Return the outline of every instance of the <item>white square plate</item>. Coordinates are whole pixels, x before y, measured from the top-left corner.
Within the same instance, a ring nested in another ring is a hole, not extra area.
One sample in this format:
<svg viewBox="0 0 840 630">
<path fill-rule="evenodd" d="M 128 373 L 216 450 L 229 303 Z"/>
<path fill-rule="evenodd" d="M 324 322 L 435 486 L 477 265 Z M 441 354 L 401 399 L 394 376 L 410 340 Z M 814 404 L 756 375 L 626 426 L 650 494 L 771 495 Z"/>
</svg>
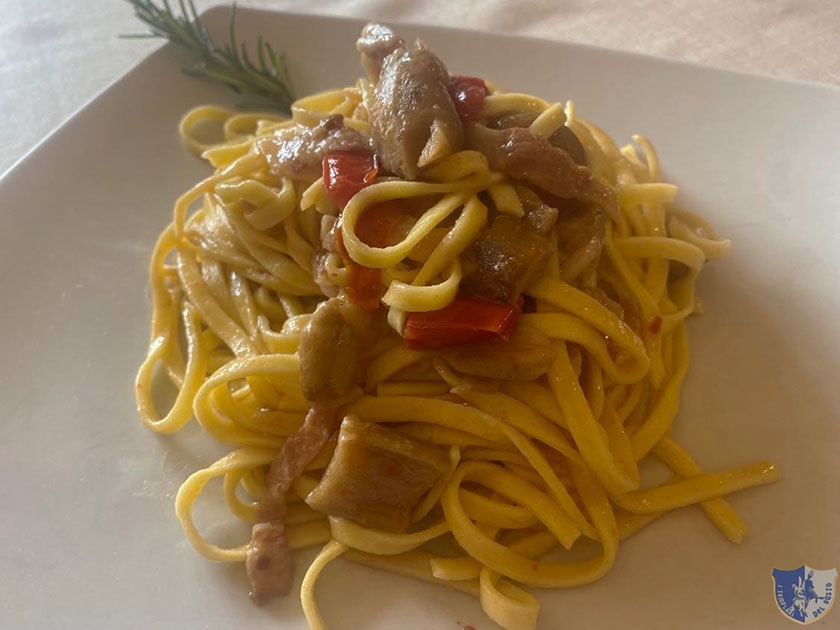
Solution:
<svg viewBox="0 0 840 630">
<path fill-rule="evenodd" d="M 708 471 L 763 459 L 775 460 L 785 475 L 781 483 L 731 496 L 753 530 L 741 547 L 728 543 L 694 507 L 666 517 L 623 545 L 613 570 L 597 584 L 571 590 L 537 593 L 543 605 L 539 628 L 791 628 L 775 605 L 770 571 L 808 565 L 826 569 L 840 564 L 840 457 L 840 116 L 840 89 L 735 74 L 561 43 L 405 25 L 405 37 L 423 36 L 454 73 L 484 76 L 507 88 L 576 102 L 580 115 L 599 124 L 622 143 L 639 131 L 656 142 L 667 178 L 679 184 L 682 203 L 700 212 L 735 243 L 731 259 L 708 266 L 698 286 L 708 313 L 690 322 L 693 361 L 675 433 Z M 60 128 L 0 180 L 0 541 L 0 626 L 84 628 L 304 628 L 299 602 L 295 596 L 261 609 L 250 604 L 243 567 L 210 564 L 190 549 L 174 516 L 173 499 L 179 483 L 218 452 L 193 430 L 166 440 L 150 434 L 136 420 L 132 388 L 134 373 L 146 350 L 149 310 L 146 269 L 150 251 L 177 195 L 209 171 L 180 146 L 175 124 L 184 111 L 198 103 L 232 101 L 224 89 L 181 74 L 182 53 L 168 45 L 148 58 Z M 476 601 L 460 594 L 340 562 L 330 567 L 319 585 L 319 601 L 331 628 L 428 629 L 491 628 Z M 353 46 L 361 22 L 241 9 L 238 20 L 240 41 L 253 41 L 260 32 L 285 51 L 298 94 L 352 83 L 361 72 Z M 214 9 L 203 16 L 213 32 L 224 35 L 228 9 Z M 212 536 L 229 538 L 241 530 L 214 525 L 212 506 L 201 521 Z M 840 625 L 840 611 L 830 611 L 824 622 Z M 299 558 L 298 580 L 311 554 Z"/>
</svg>

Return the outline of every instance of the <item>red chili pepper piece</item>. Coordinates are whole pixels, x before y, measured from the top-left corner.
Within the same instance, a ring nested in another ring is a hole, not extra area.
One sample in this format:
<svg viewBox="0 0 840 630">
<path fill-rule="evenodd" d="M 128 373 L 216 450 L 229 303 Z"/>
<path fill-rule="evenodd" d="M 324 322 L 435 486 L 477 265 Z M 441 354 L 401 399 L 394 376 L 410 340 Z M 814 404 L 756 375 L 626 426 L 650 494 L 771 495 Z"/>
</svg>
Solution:
<svg viewBox="0 0 840 630">
<path fill-rule="evenodd" d="M 652 334 L 657 334 L 660 332 L 662 324 L 662 319 L 660 316 L 656 316 L 650 321 L 649 329 Z"/>
<path fill-rule="evenodd" d="M 324 186 L 328 196 L 342 209 L 355 194 L 373 182 L 377 174 L 378 170 L 374 154 L 369 151 L 334 151 L 326 154 L 323 160 L 323 170 Z"/>
<path fill-rule="evenodd" d="M 369 151 L 332 151 L 325 155 L 322 165 L 325 190 L 330 198 L 343 210 L 350 199 L 362 189 L 373 183 L 378 171 L 375 155 Z M 348 270 L 348 285 L 346 289 L 349 300 L 367 310 L 375 310 L 379 307 L 381 280 L 381 270 L 366 267 L 358 264 L 348 256 L 339 230 L 337 239 L 344 263 Z M 362 217 L 370 213 L 366 211 Z"/>
<path fill-rule="evenodd" d="M 342 233 L 340 229 L 336 232 L 336 239 L 341 256 L 347 270 L 348 278 L 345 289 L 348 299 L 353 303 L 366 310 L 376 310 L 379 306 L 381 286 L 381 269 L 367 267 L 356 263 L 349 255 L 344 245 Z"/>
<path fill-rule="evenodd" d="M 393 244 L 395 230 L 399 224 L 409 216 L 398 202 L 384 202 L 365 209 L 356 221 L 355 234 L 365 243 L 374 247 L 383 247 Z M 347 295 L 350 301 L 367 310 L 376 310 L 379 305 L 381 289 L 381 269 L 364 266 L 352 260 L 345 248 L 340 230 L 337 239 L 348 274 Z"/>
<path fill-rule="evenodd" d="M 470 121 L 475 119 L 478 115 L 483 105 L 484 99 L 490 93 L 483 79 L 475 77 L 463 76 L 450 76 L 449 92 L 460 118 L 464 121 Z"/>
<path fill-rule="evenodd" d="M 367 267 L 349 260 L 348 266 L 348 283 L 346 290 L 349 300 L 363 309 L 373 311 L 378 309 L 381 296 L 381 281 L 382 273 L 381 269 Z"/>
<path fill-rule="evenodd" d="M 445 308 L 434 311 L 409 313 L 406 318 L 405 329 L 403 335 L 404 343 L 409 349 L 429 350 L 464 343 L 478 341 L 498 337 L 507 340 L 515 329 L 521 314 L 521 304 L 510 305 L 492 302 L 471 296 L 459 296 Z"/>
</svg>

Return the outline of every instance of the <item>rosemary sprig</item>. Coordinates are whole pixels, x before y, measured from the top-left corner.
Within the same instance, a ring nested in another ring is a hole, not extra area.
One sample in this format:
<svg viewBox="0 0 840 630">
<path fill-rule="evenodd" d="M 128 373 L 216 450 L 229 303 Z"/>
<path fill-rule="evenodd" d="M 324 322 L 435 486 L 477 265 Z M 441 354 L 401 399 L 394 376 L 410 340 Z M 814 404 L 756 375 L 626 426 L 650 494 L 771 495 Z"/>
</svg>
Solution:
<svg viewBox="0 0 840 630">
<path fill-rule="evenodd" d="M 244 44 L 239 45 L 235 36 L 236 4 L 232 7 L 229 28 L 229 42 L 222 48 L 217 47 L 199 18 L 192 0 L 178 0 L 179 13 L 174 11 L 168 0 L 162 0 L 162 6 L 157 5 L 153 0 L 126 0 L 133 6 L 136 17 L 150 27 L 150 33 L 127 37 L 158 37 L 166 39 L 193 52 L 198 59 L 194 66 L 183 69 L 187 74 L 204 77 L 220 82 L 247 98 L 247 102 L 239 103 L 243 106 L 277 109 L 287 112 L 295 98 L 286 69 L 283 56 L 260 36 L 257 41 L 257 57 L 253 62 Z"/>
</svg>

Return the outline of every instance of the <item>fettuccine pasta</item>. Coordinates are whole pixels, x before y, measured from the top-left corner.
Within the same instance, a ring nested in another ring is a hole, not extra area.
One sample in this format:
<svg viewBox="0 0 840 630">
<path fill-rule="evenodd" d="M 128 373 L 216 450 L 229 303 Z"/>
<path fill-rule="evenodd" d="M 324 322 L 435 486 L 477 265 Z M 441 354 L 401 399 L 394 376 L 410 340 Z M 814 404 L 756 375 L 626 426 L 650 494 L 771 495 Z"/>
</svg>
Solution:
<svg viewBox="0 0 840 630">
<path fill-rule="evenodd" d="M 748 528 L 724 495 L 779 478 L 778 468 L 764 461 L 725 471 L 705 472 L 670 435 L 690 359 L 686 320 L 701 309 L 694 283 L 706 262 L 726 257 L 729 247 L 705 221 L 678 205 L 676 186 L 662 181 L 655 147 L 641 135 L 623 147 L 577 113 L 572 102 L 554 103 L 488 86 L 466 127 L 467 139 L 460 149 L 430 158 L 410 177 L 378 161 L 371 177 L 342 204 L 337 202 L 327 168 L 279 170 L 269 145 L 306 137 L 330 119 L 365 140 L 376 138 L 376 83 L 369 78 L 354 85 L 297 100 L 289 118 L 203 106 L 186 113 L 179 128 L 185 146 L 211 164 L 215 172 L 176 200 L 172 222 L 162 232 L 151 258 L 152 331 L 148 355 L 138 374 L 136 390 L 139 417 L 153 432 L 174 434 L 195 418 L 205 433 L 232 450 L 224 458 L 189 476 L 178 492 L 174 508 L 190 542 L 204 557 L 223 562 L 245 562 L 259 538 L 225 549 L 206 539 L 192 521 L 194 502 L 210 480 L 220 477 L 231 514 L 248 523 L 278 522 L 289 550 L 322 544 L 322 550 L 306 572 L 300 597 L 311 628 L 326 627 L 316 603 L 317 576 L 339 557 L 474 595 L 490 618 L 508 630 L 535 629 L 540 604 L 526 588 L 568 588 L 597 581 L 614 565 L 621 541 L 671 510 L 697 504 L 727 539 L 740 543 Z M 498 300 L 539 343 L 473 367 L 470 348 L 486 339 L 439 344 L 408 336 L 431 313 L 445 312 L 477 286 L 472 249 L 505 221 L 520 227 L 536 205 L 556 210 L 544 263 L 512 300 Z M 438 471 L 405 514 L 407 527 L 377 529 L 322 510 L 313 497 L 324 491 L 326 472 L 353 428 L 363 441 L 370 425 L 382 426 L 410 444 L 431 450 Z M 273 464 L 321 402 L 306 390 L 307 369 L 331 359 L 306 355 L 317 307 L 330 299 L 353 303 L 354 282 L 365 273 L 374 278 L 374 305 L 367 311 L 372 333 L 358 349 L 349 384 L 327 404 L 337 423 L 286 486 L 279 502 L 272 494 Z M 500 168 L 469 136 L 517 116 L 522 132 L 544 141 L 570 132 L 579 144 L 588 180 L 604 195 L 578 199 L 572 210 L 528 179 Z M 674 476 L 661 486 L 641 487 L 639 468 L 653 458 L 665 463 Z M 156 370 L 162 372 L 179 392 L 171 407 L 159 410 L 154 394 Z M 599 551 L 585 560 L 565 561 L 561 553 L 585 537 L 597 543 Z M 370 228 L 370 216 L 397 208 L 385 237 Z M 209 123 L 221 127 L 222 138 L 207 142 L 200 133 Z M 545 366 L 524 379 L 536 352 L 544 353 Z M 582 247 L 574 241 L 575 230 L 586 232 Z"/>
</svg>

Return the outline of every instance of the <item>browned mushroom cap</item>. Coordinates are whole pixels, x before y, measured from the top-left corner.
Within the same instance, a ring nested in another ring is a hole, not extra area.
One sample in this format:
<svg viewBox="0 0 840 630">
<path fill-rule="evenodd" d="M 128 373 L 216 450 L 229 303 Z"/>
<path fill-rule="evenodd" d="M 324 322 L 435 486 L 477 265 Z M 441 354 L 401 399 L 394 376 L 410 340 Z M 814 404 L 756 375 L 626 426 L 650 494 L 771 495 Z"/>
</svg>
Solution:
<svg viewBox="0 0 840 630">
<path fill-rule="evenodd" d="M 369 80 L 374 84 L 378 82 L 383 62 L 385 58 L 397 49 L 406 47 L 403 39 L 399 37 L 388 27 L 377 23 L 369 23 L 364 27 L 356 44 L 356 48 L 360 52 L 363 67 Z"/>
<path fill-rule="evenodd" d="M 575 134 L 569 127 L 564 125 L 559 128 L 548 138 L 549 144 L 555 147 L 566 151 L 576 164 L 582 166 L 587 166 L 584 148 Z M 496 116 L 486 121 L 486 126 L 491 129 L 500 130 L 515 128 L 528 128 L 537 117 L 536 113 L 528 111 L 511 111 Z"/>
<path fill-rule="evenodd" d="M 377 153 L 384 167 L 391 172 L 409 179 L 414 179 L 421 168 L 432 164 L 461 149 L 463 141 L 463 131 L 460 120 L 449 93 L 449 75 L 442 61 L 423 45 L 412 48 L 398 48 L 384 59 L 369 111 L 373 138 Z"/>
<path fill-rule="evenodd" d="M 349 416 L 343 420 L 335 452 L 318 486 L 307 496 L 306 501 L 312 508 L 327 514 L 351 520 L 365 527 L 387 531 L 402 532 L 408 527 L 413 509 L 420 499 L 447 470 L 449 463 L 446 453 L 438 447 L 415 440 L 378 424 L 364 422 Z"/>
<path fill-rule="evenodd" d="M 546 139 L 525 129 L 516 127 L 497 131 L 474 123 L 466 127 L 466 142 L 468 147 L 479 151 L 484 154 L 493 170 L 501 171 L 514 180 L 531 184 L 560 198 L 569 199 L 582 197 L 590 188 L 590 169 L 577 165 L 566 150 L 555 147 Z"/>
</svg>

